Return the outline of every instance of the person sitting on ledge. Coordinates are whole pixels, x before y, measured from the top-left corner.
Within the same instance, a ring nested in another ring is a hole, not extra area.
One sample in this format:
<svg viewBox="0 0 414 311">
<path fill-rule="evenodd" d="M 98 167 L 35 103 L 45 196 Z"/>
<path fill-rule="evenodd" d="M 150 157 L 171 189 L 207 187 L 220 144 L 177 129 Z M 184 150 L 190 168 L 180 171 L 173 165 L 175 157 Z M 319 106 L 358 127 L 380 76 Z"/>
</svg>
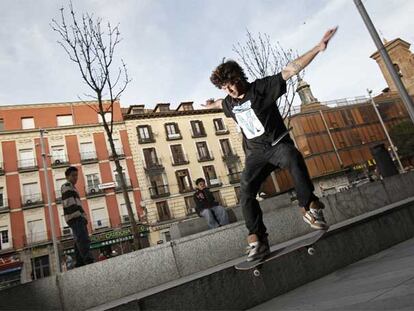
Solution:
<svg viewBox="0 0 414 311">
<path fill-rule="evenodd" d="M 227 213 L 223 206 L 220 205 L 215 199 L 213 195 L 206 186 L 205 180 L 202 178 L 198 178 L 195 183 L 196 183 L 196 191 L 194 194 L 194 200 L 196 204 L 196 212 L 200 217 L 204 217 L 207 221 L 209 229 L 215 228 L 226 225 L 229 221 Z"/>
</svg>

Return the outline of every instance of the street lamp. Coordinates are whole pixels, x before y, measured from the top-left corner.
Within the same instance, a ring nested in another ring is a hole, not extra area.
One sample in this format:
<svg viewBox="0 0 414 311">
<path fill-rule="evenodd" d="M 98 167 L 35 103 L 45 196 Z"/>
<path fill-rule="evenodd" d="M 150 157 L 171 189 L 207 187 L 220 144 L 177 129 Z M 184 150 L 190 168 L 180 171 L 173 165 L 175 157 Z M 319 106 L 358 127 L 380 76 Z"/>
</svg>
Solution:
<svg viewBox="0 0 414 311">
<path fill-rule="evenodd" d="M 40 142 L 41 152 L 43 167 L 45 181 L 46 191 L 48 204 L 48 208 L 51 230 L 52 236 L 52 240 L 54 251 L 54 253 L 56 268 L 57 275 L 60 271 L 60 263 L 56 237 L 54 217 L 52 209 L 51 194 L 48 175 L 47 169 L 48 169 L 46 156 L 47 157 L 44 139 L 44 135 L 48 131 L 44 129 L 40 129 Z"/>
<path fill-rule="evenodd" d="M 391 150 L 392 150 L 395 157 L 399 165 L 401 172 L 404 173 L 405 171 L 403 166 L 397 153 L 396 147 L 395 147 L 393 143 L 386 127 L 381 116 L 376 104 L 375 104 L 374 100 L 371 95 L 373 90 L 367 89 L 371 103 L 376 113 L 384 131 L 390 145 Z"/>
</svg>

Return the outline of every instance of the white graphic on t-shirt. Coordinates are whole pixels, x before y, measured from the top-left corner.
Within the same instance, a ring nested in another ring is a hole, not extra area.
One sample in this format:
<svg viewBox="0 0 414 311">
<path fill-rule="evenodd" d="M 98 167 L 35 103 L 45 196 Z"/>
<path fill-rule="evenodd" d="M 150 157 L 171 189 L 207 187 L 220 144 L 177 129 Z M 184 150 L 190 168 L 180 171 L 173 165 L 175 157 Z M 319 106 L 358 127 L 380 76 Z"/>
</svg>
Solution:
<svg viewBox="0 0 414 311">
<path fill-rule="evenodd" d="M 247 139 L 251 139 L 260 136 L 265 132 L 264 128 L 262 124 L 251 107 L 251 103 L 252 102 L 248 101 L 238 106 L 235 106 L 232 111 L 235 115 L 237 123 L 241 128 Z"/>
</svg>

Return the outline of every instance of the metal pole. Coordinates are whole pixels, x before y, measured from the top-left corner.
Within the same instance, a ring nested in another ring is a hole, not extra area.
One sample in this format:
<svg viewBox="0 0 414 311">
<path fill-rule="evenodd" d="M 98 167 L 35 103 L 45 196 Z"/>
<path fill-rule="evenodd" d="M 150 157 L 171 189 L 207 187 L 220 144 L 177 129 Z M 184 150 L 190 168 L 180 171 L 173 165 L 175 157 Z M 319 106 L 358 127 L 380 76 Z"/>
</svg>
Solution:
<svg viewBox="0 0 414 311">
<path fill-rule="evenodd" d="M 329 137 L 332 144 L 338 160 L 342 169 L 343 165 L 343 163 L 338 151 L 338 150 L 335 143 L 333 139 L 330 131 L 328 127 L 327 123 L 325 119 L 322 111 L 320 109 L 319 111 L 320 115 L 323 121 L 325 127 L 327 131 Z"/>
<path fill-rule="evenodd" d="M 384 131 L 389 143 L 392 150 L 395 156 L 400 167 L 402 173 L 406 172 L 405 171 L 403 166 L 401 162 L 396 149 L 390 137 L 386 127 L 381 116 L 379 111 L 371 95 L 372 91 L 372 90 L 367 89 L 371 103 L 376 113 Z"/>
<path fill-rule="evenodd" d="M 354 2 L 377 48 L 385 64 L 387 69 L 391 76 L 397 88 L 402 100 L 404 103 L 412 122 L 414 123 L 414 106 L 413 102 L 401 80 L 400 77 L 396 71 L 388 54 L 376 30 L 361 0 L 354 0 Z"/>
<path fill-rule="evenodd" d="M 55 229 L 55 225 L 52 208 L 51 195 L 49 182 L 47 170 L 47 162 L 46 157 L 47 157 L 45 145 L 44 140 L 44 134 L 48 132 L 44 129 L 40 129 L 40 141 L 41 151 L 43 166 L 47 197 L 48 205 L 48 209 L 50 221 L 52 237 L 53 247 L 54 249 L 56 269 L 56 273 L 59 274 L 61 269 L 60 264 L 58 249 Z"/>
</svg>

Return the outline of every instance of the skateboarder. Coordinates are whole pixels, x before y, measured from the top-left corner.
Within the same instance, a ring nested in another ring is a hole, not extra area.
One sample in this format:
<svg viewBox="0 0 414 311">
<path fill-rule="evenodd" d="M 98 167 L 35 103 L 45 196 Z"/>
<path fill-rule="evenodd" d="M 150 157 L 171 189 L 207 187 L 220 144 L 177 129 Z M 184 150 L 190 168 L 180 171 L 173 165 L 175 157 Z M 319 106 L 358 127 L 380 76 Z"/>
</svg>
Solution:
<svg viewBox="0 0 414 311">
<path fill-rule="evenodd" d="M 196 211 L 199 216 L 206 218 L 209 229 L 215 228 L 229 224 L 228 216 L 226 211 L 215 199 L 213 195 L 206 186 L 204 178 L 199 178 L 195 181 L 197 190 L 194 194 L 194 200 L 196 204 Z"/>
<path fill-rule="evenodd" d="M 297 74 L 309 64 L 317 54 L 325 50 L 329 41 L 335 33 L 337 28 L 327 30 L 320 42 L 308 52 L 288 64 L 280 73 L 250 82 L 248 82 L 243 69 L 234 61 L 230 60 L 222 63 L 214 70 L 210 78 L 213 84 L 227 93 L 225 99 L 208 100 L 204 106 L 206 108 L 222 108 L 226 116 L 234 119 L 242 130 L 243 134 L 243 142 L 246 148 L 246 155 L 245 166 L 241 180 L 241 204 L 248 232 L 248 253 L 247 260 L 250 261 L 261 258 L 269 253 L 269 244 L 260 206 L 256 199 L 256 195 L 262 183 L 272 171 L 279 167 L 288 169 L 293 179 L 304 221 L 315 229 L 326 229 L 327 227 L 322 210 L 324 206 L 313 193 L 314 188 L 302 155 L 295 147 L 293 142 L 289 135 L 284 136 L 276 145 L 272 146 L 287 130 L 282 117 L 276 105 L 276 100 L 286 92 L 286 80 Z"/>
</svg>

